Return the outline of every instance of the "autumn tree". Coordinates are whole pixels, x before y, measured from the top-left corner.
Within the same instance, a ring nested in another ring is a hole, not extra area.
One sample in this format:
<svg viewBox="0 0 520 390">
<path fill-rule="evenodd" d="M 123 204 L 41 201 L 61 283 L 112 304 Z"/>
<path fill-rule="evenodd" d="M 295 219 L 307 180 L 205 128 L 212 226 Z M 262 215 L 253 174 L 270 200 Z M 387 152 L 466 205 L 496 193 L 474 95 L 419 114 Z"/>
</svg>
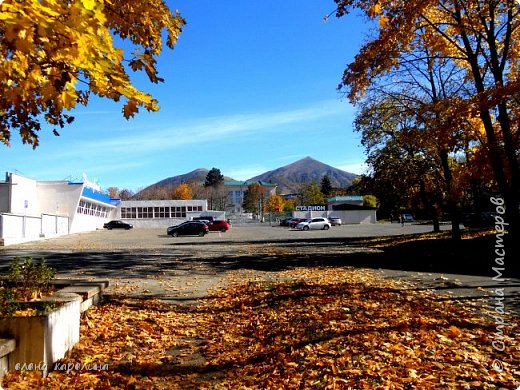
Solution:
<svg viewBox="0 0 520 390">
<path fill-rule="evenodd" d="M 279 195 L 271 195 L 267 200 L 265 208 L 266 208 L 266 211 L 271 212 L 281 212 L 284 210 L 285 202 L 283 196 Z"/>
<path fill-rule="evenodd" d="M 518 237 L 520 220 L 519 208 L 520 190 L 520 172 L 518 156 L 519 146 L 519 101 L 520 83 L 518 77 L 520 22 L 518 6 L 516 0 L 452 0 L 442 1 L 424 0 L 417 2 L 398 0 L 369 0 L 365 1 L 335 0 L 337 7 L 336 13 L 339 18 L 355 7 L 363 11 L 368 17 L 379 20 L 379 31 L 373 38 L 367 41 L 344 73 L 340 88 L 344 88 L 352 102 L 357 102 L 371 84 L 389 72 L 399 70 L 403 54 L 413 51 L 414 46 L 419 39 L 429 48 L 431 57 L 454 65 L 454 69 L 462 70 L 465 80 L 471 83 L 473 92 L 465 96 L 458 96 L 448 101 L 441 99 L 433 104 L 445 107 L 442 111 L 446 120 L 460 128 L 466 128 L 459 122 L 470 117 L 478 119 L 485 133 L 484 145 L 497 185 L 507 204 L 506 213 L 513 234 Z"/>
<path fill-rule="evenodd" d="M 130 200 L 135 194 L 132 190 L 126 189 L 120 189 L 118 197 L 122 200 Z"/>
<path fill-rule="evenodd" d="M 184 183 L 175 187 L 172 194 L 172 199 L 187 200 L 193 199 L 192 198 L 192 192 L 190 186 Z"/>
<path fill-rule="evenodd" d="M 377 208 L 379 204 L 379 202 L 377 198 L 373 195 L 364 195 L 363 198 L 363 205 L 369 207 Z"/>
<path fill-rule="evenodd" d="M 115 197 L 116 199 L 119 195 L 119 189 L 116 187 L 108 187 L 107 190 L 109 196 L 114 199 Z"/>
<path fill-rule="evenodd" d="M 325 204 L 325 200 L 324 196 L 319 187 L 314 181 L 310 183 L 305 183 L 300 186 L 300 201 L 301 205 L 321 205 Z"/>
<path fill-rule="evenodd" d="M 23 142 L 37 147 L 39 143 L 39 132 L 45 122 L 54 128 L 54 134 L 59 135 L 57 130 L 71 123 L 75 118 L 67 113 L 78 105 L 87 105 L 91 94 L 117 101 L 124 99 L 122 112 L 125 118 L 130 118 L 142 108 L 152 112 L 159 109 L 158 102 L 150 95 L 136 88 L 131 82 L 129 71 L 143 71 L 153 84 L 163 81 L 158 75 L 156 61 L 163 49 L 163 31 L 167 47 L 173 48 L 185 22 L 177 11 L 172 12 L 163 0 L 140 0 L 136 1 L 116 0 L 79 0 L 70 2 L 49 0 L 37 1 L 26 1 L 5 0 L 0 3 L 0 141 L 9 146 L 13 130 L 19 132 Z"/>
<path fill-rule="evenodd" d="M 292 212 L 296 210 L 297 203 L 296 205 L 296 199 L 288 199 L 284 201 L 284 205 L 283 210 L 285 212 Z"/>
<path fill-rule="evenodd" d="M 207 199 L 208 197 L 208 188 L 205 187 L 203 182 L 197 179 L 192 179 L 185 183 L 190 189 L 190 190 L 192 194 L 192 199 Z"/>
<path fill-rule="evenodd" d="M 243 209 L 247 212 L 261 215 L 264 207 L 264 193 L 262 187 L 259 183 L 250 183 L 247 189 L 244 193 L 243 202 Z"/>
</svg>

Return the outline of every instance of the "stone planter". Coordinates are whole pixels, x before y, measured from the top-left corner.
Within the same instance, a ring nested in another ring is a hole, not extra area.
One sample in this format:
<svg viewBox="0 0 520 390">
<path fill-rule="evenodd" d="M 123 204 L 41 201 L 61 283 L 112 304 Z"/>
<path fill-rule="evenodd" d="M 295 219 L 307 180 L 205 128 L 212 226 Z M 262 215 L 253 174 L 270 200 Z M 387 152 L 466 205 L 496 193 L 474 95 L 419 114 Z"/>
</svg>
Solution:
<svg viewBox="0 0 520 390">
<path fill-rule="evenodd" d="M 61 290 L 37 302 L 41 307 L 42 303 L 49 303 L 56 307 L 43 314 L 27 317 L 8 316 L 0 318 L 0 378 L 8 371 L 17 370 L 40 370 L 45 377 L 53 368 L 53 364 L 60 359 L 80 340 L 80 315 L 101 299 L 103 290 L 108 286 L 108 281 L 61 280 L 57 279 L 51 283 Z M 31 304 L 24 302 L 24 307 Z"/>
<path fill-rule="evenodd" d="M 82 299 L 78 294 L 59 292 L 43 300 L 59 304 L 56 308 L 45 314 L 28 317 L 0 317 L 0 334 L 3 338 L 15 340 L 16 348 L 7 355 L 7 370 L 41 370 L 43 375 L 47 375 L 48 371 L 52 369 L 52 364 L 62 357 L 79 341 L 80 333 L 80 310 Z"/>
</svg>

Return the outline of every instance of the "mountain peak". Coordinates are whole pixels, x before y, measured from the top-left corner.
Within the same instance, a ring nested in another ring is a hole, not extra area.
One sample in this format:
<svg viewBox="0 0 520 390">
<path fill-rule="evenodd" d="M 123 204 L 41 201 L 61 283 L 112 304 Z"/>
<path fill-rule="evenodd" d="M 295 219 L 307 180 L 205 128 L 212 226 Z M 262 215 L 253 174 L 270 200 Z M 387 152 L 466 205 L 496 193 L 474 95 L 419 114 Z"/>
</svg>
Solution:
<svg viewBox="0 0 520 390">
<path fill-rule="evenodd" d="M 260 181 L 269 182 L 277 184 L 282 193 L 295 193 L 299 191 L 299 187 L 303 183 L 315 182 L 319 184 L 324 176 L 327 175 L 331 181 L 332 187 L 345 188 L 350 186 L 352 181 L 357 175 L 352 173 L 346 172 L 321 162 L 307 155 L 306 157 L 284 166 L 249 179 L 249 181 Z M 162 180 L 144 189 L 143 193 L 156 187 L 173 187 L 177 185 L 191 181 L 198 181 L 203 182 L 209 170 L 205 168 L 199 168 L 185 174 L 171 177 Z M 225 176 L 225 181 L 233 181 L 233 179 Z"/>
<path fill-rule="evenodd" d="M 292 193 L 298 191 L 300 184 L 304 183 L 315 182 L 319 184 L 324 176 L 327 175 L 331 181 L 333 187 L 339 187 L 344 188 L 348 187 L 357 175 L 352 173 L 346 172 L 321 162 L 307 155 L 306 157 L 279 168 L 254 177 L 249 180 L 254 181 L 263 181 L 277 183 L 282 193 Z"/>
</svg>

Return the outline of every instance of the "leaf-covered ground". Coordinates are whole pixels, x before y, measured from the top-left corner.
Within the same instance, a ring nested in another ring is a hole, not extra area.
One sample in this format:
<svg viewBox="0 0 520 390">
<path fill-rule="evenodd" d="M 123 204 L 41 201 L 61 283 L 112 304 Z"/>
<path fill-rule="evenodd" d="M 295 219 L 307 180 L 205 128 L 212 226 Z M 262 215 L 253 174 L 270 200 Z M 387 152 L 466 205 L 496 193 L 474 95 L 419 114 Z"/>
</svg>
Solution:
<svg viewBox="0 0 520 390">
<path fill-rule="evenodd" d="M 13 372 L 2 383 L 3 388 L 104 389 L 197 389 L 201 388 L 232 389 L 247 388 L 274 389 L 516 389 L 520 384 L 520 348 L 518 319 L 509 318 L 503 341 L 507 349 L 501 353 L 492 347 L 497 326 L 482 302 L 447 303 L 432 292 L 418 290 L 399 282 L 383 280 L 374 272 L 344 268 L 329 269 L 307 268 L 277 273 L 277 277 L 288 281 L 264 282 L 236 282 L 195 306 L 183 307 L 156 301 L 121 300 L 94 307 L 82 321 L 80 342 L 62 363 L 64 368 L 79 363 L 91 369 L 55 371 L 43 380 L 37 372 Z M 492 367 L 496 360 L 501 362 L 503 371 L 499 372 Z"/>
</svg>

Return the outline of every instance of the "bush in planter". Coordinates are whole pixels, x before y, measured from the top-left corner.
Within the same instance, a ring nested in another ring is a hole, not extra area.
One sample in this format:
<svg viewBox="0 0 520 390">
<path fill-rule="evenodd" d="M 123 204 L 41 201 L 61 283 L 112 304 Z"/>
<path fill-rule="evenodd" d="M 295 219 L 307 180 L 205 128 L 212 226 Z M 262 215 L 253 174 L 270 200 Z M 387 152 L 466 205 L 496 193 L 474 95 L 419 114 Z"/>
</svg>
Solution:
<svg viewBox="0 0 520 390">
<path fill-rule="evenodd" d="M 17 256 L 12 262 L 10 268 L 8 278 L 14 284 L 15 288 L 14 292 L 16 299 L 24 300 L 28 300 L 40 298 L 42 296 L 42 292 L 48 289 L 49 283 L 55 276 L 55 270 L 47 265 L 46 260 L 42 258 L 39 263 L 33 262 L 32 257 L 25 257 L 22 262 Z"/>
<path fill-rule="evenodd" d="M 0 317 L 3 316 L 7 316 L 12 315 L 15 311 L 17 307 L 14 303 L 14 295 L 12 291 L 8 289 L 1 286 L 0 287 Z"/>
</svg>

